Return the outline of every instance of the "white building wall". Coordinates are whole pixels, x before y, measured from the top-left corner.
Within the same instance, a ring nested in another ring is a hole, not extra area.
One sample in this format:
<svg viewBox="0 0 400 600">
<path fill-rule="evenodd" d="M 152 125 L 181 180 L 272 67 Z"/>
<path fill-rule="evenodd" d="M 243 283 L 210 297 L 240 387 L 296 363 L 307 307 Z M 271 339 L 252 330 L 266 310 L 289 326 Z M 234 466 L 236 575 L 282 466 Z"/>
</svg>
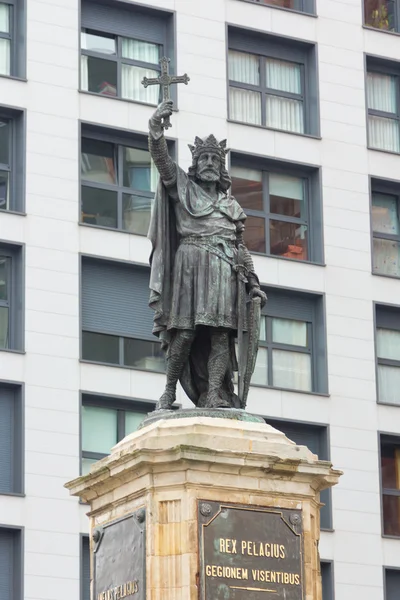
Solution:
<svg viewBox="0 0 400 600">
<path fill-rule="evenodd" d="M 378 430 L 400 434 L 400 409 L 376 404 L 373 302 L 396 303 L 400 297 L 400 281 L 371 275 L 369 175 L 396 179 L 400 170 L 400 157 L 366 149 L 366 128 L 364 53 L 399 59 L 400 37 L 363 29 L 361 0 L 317 0 L 318 18 L 235 0 L 143 0 L 146 4 L 176 11 L 177 70 L 192 77 L 189 86 L 178 86 L 178 111 L 172 118 L 171 136 L 178 139 L 178 159 L 183 168 L 190 165 L 188 145 L 196 135 L 214 134 L 227 139 L 230 149 L 322 166 L 325 267 L 259 256 L 254 259 L 262 283 L 325 293 L 326 297 L 329 396 L 254 388 L 250 391 L 249 410 L 267 416 L 329 424 L 332 462 L 346 473 L 333 491 L 333 532 L 322 532 L 320 548 L 321 558 L 334 560 L 336 600 L 383 600 L 382 565 L 400 567 L 399 541 L 381 538 L 378 445 Z M 0 379 L 25 383 L 25 498 L 0 496 L 0 523 L 25 526 L 25 598 L 31 600 L 65 600 L 79 597 L 79 534 L 87 531 L 86 508 L 70 497 L 62 485 L 79 474 L 79 390 L 156 400 L 163 388 L 164 375 L 79 363 L 79 253 L 147 263 L 149 244 L 143 237 L 79 226 L 79 120 L 144 132 L 152 108 L 118 100 L 79 93 L 79 0 L 28 0 L 27 82 L 1 78 L 1 104 L 27 110 L 26 216 L 3 213 L 0 218 L 0 239 L 25 243 L 26 260 L 25 321 L 25 353 L 1 352 Z M 227 122 L 226 22 L 318 43 L 321 140 Z"/>
</svg>

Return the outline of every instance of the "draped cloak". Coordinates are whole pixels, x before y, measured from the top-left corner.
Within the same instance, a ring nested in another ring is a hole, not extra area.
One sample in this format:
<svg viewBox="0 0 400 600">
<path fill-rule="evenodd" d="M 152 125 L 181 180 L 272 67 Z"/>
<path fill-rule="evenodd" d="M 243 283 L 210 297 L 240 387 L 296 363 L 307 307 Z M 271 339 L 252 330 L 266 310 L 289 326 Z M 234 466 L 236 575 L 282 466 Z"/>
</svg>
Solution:
<svg viewBox="0 0 400 600">
<path fill-rule="evenodd" d="M 174 265 L 180 242 L 190 236 L 212 241 L 216 238 L 228 241 L 226 246 L 232 245 L 235 235 L 237 222 L 245 220 L 246 216 L 238 203 L 232 196 L 220 194 L 216 202 L 177 165 L 177 198 L 172 199 L 169 195 L 168 190 L 160 179 L 155 197 L 148 236 L 152 243 L 149 305 L 154 311 L 153 334 L 159 337 L 163 348 L 167 353 L 173 329 L 176 316 L 171 320 L 172 302 L 177 285 L 183 287 L 182 296 L 185 292 L 185 279 L 180 278 L 179 282 L 174 280 Z M 203 328 L 196 328 L 196 336 L 192 346 L 189 358 L 184 367 L 180 381 L 187 395 L 197 405 L 202 405 L 208 386 L 207 362 L 211 346 L 209 336 Z M 231 402 L 235 403 L 232 379 L 233 371 L 236 367 L 234 344 L 237 327 L 232 322 L 230 339 L 231 357 L 230 365 L 221 391 Z M 213 256 L 218 262 L 224 259 Z M 224 262 L 225 267 L 232 268 Z"/>
</svg>

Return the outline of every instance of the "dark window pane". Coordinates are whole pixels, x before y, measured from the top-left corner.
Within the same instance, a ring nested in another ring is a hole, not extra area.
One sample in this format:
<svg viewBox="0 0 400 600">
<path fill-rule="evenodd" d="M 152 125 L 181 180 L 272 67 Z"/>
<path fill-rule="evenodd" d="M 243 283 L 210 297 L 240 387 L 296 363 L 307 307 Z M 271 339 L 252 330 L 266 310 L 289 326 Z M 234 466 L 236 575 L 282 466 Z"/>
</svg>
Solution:
<svg viewBox="0 0 400 600">
<path fill-rule="evenodd" d="M 8 301 L 8 281 L 9 263 L 9 259 L 5 257 L 0 257 L 0 301 Z"/>
<path fill-rule="evenodd" d="M 400 596 L 400 569 L 385 569 L 385 585 L 386 597 L 385 595 L 386 600 L 399 600 Z"/>
<path fill-rule="evenodd" d="M 268 5 L 281 7 L 290 9 L 301 10 L 301 7 L 300 0 L 252 0 L 256 3 Z"/>
<path fill-rule="evenodd" d="M 374 28 L 393 31 L 395 30 L 395 0 L 364 0 L 365 24 Z"/>
<path fill-rule="evenodd" d="M 396 444 L 382 443 L 381 448 L 381 461 L 382 487 L 385 489 L 400 489 L 400 446 L 394 445 Z"/>
<path fill-rule="evenodd" d="M 0 164 L 5 165 L 9 165 L 10 159 L 10 126 L 9 122 L 0 120 Z"/>
<path fill-rule="evenodd" d="M 82 49 L 91 50 L 89 51 L 112 55 L 116 54 L 116 41 L 115 36 L 102 33 L 96 33 L 82 32 L 81 37 L 81 45 Z"/>
<path fill-rule="evenodd" d="M 9 209 L 9 171 L 0 171 L 0 209 L 6 210 Z"/>
<path fill-rule="evenodd" d="M 144 370 L 152 370 L 161 372 L 165 372 L 165 359 L 164 354 L 161 350 L 161 345 L 157 342 L 153 342 L 135 339 L 125 338 L 124 341 L 124 359 L 125 365 L 135 367 Z"/>
<path fill-rule="evenodd" d="M 152 172 L 150 154 L 148 151 L 127 147 L 123 147 L 123 185 L 134 189 L 138 191 L 155 191 L 155 184 L 158 177 L 156 173 Z"/>
<path fill-rule="evenodd" d="M 2 306 L 0 306 L 0 348 L 9 348 L 9 308 Z"/>
<path fill-rule="evenodd" d="M 304 192 L 303 179 L 284 175 L 270 173 L 269 179 L 270 212 L 277 214 L 305 219 L 305 211 Z"/>
<path fill-rule="evenodd" d="M 298 260 L 308 260 L 307 239 L 307 227 L 302 225 L 282 221 L 272 220 L 270 222 L 270 241 L 271 247 L 270 252 L 274 255 L 297 259 Z"/>
<path fill-rule="evenodd" d="M 118 223 L 117 214 L 118 210 L 117 201 L 117 192 L 90 187 L 82 185 L 82 221 L 85 223 L 114 228 L 118 228 Z"/>
<path fill-rule="evenodd" d="M 140 235 L 147 235 L 150 222 L 152 199 L 149 197 L 127 194 L 123 194 L 123 228 L 132 233 Z"/>
<path fill-rule="evenodd" d="M 119 337 L 83 331 L 82 334 L 82 359 L 114 364 L 119 364 Z"/>
<path fill-rule="evenodd" d="M 400 496 L 395 496 L 383 494 L 383 524 L 384 534 L 387 535 L 400 536 Z"/>
<path fill-rule="evenodd" d="M 83 137 L 82 142 L 81 169 L 82 178 L 86 180 L 98 183 L 113 184 L 117 184 L 117 176 L 115 154 L 115 148 L 114 144 Z"/>
<path fill-rule="evenodd" d="M 263 200 L 262 177 L 262 172 L 254 169 L 248 169 L 240 167 L 234 167 L 231 169 L 232 185 L 232 193 L 244 210 L 249 209 L 263 211 Z"/>
<path fill-rule="evenodd" d="M 247 246 L 250 251 L 264 253 L 266 252 L 265 231 L 265 219 L 261 217 L 248 216 L 246 222 L 246 226 L 244 235 L 244 239 Z"/>
<path fill-rule="evenodd" d="M 117 62 L 109 60 L 82 55 L 81 84 L 82 89 L 88 91 L 103 95 L 113 96 L 117 96 Z"/>
</svg>

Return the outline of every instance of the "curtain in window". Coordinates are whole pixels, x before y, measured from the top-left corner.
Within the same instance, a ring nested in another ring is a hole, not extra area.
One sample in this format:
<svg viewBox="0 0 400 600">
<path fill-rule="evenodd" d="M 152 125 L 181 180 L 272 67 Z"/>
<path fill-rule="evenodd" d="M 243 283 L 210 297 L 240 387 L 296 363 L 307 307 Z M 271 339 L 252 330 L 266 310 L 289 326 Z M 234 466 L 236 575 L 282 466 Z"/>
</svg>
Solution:
<svg viewBox="0 0 400 600">
<path fill-rule="evenodd" d="M 0 32 L 7 33 L 9 33 L 9 5 L 2 3 L 0 3 Z"/>
<path fill-rule="evenodd" d="M 400 360 L 400 331 L 378 328 L 377 331 L 377 353 L 379 358 L 389 359 L 394 360 Z M 400 387 L 399 392 L 400 394 Z"/>
<path fill-rule="evenodd" d="M 309 391 L 312 389 L 311 380 L 311 358 L 309 354 L 274 349 L 273 352 L 273 386 L 294 389 Z"/>
<path fill-rule="evenodd" d="M 368 73 L 367 78 L 367 94 L 368 108 L 388 113 L 396 114 L 396 77 L 377 73 Z M 396 152 L 400 152 L 400 146 L 399 125 L 397 120 L 369 114 L 368 122 L 370 146 L 377 148 Z"/>
<path fill-rule="evenodd" d="M 266 125 L 273 128 L 300 133 L 304 132 L 303 107 L 303 103 L 299 101 L 271 95 L 266 96 Z"/>
<path fill-rule="evenodd" d="M 391 367 L 382 365 L 378 365 L 378 379 L 379 397 L 380 401 L 392 404 L 400 405 L 400 367 Z"/>
<path fill-rule="evenodd" d="M 89 83 L 88 80 L 89 76 L 88 67 L 88 56 L 84 55 L 81 55 L 81 90 L 86 91 L 88 91 L 89 87 Z"/>
<path fill-rule="evenodd" d="M 10 75 L 10 40 L 0 38 L 0 75 Z"/>
<path fill-rule="evenodd" d="M 9 344 L 9 338 L 8 340 L 9 330 L 9 311 L 8 307 L 0 306 L 0 348 L 8 348 Z"/>
<path fill-rule="evenodd" d="M 159 60 L 159 46 L 155 44 L 144 42 L 137 40 L 125 38 L 122 38 L 122 57 L 130 59 L 154 64 L 158 64 Z"/>
<path fill-rule="evenodd" d="M 230 50 L 228 59 L 229 71 L 229 78 L 230 80 L 257 86 L 260 85 L 259 58 L 258 56 L 246 53 L 234 51 Z"/>
<path fill-rule="evenodd" d="M 230 118 L 233 120 L 253 124 L 261 125 L 261 94 L 256 92 L 246 90 L 238 88 L 231 87 L 229 95 L 230 101 Z"/>
<path fill-rule="evenodd" d="M 267 88 L 270 88 L 296 94 L 301 94 L 301 71 L 299 65 L 285 61 L 277 60 L 268 58 L 266 61 L 266 84 Z"/>
<path fill-rule="evenodd" d="M 268 353 L 266 348 L 260 347 L 258 350 L 254 372 L 252 378 L 252 383 L 260 385 L 268 385 Z"/>
<path fill-rule="evenodd" d="M 144 88 L 141 82 L 144 77 L 151 78 L 159 77 L 159 72 L 153 70 L 125 64 L 121 64 L 121 94 L 122 98 L 130 99 L 157 105 L 158 104 L 159 98 L 159 85 L 155 85 Z"/>
<path fill-rule="evenodd" d="M 286 319 L 274 318 L 272 321 L 272 335 L 273 341 L 279 343 L 307 347 L 307 324 L 304 322 Z"/>
</svg>

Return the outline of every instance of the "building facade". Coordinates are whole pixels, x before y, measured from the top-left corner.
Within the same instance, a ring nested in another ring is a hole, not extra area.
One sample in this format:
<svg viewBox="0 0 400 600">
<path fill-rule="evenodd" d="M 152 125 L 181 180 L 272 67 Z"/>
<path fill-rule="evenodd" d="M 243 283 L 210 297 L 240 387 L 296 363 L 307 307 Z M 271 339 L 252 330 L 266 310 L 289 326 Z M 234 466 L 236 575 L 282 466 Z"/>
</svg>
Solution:
<svg viewBox="0 0 400 600">
<path fill-rule="evenodd" d="M 248 213 L 246 239 L 269 300 L 264 312 L 258 361 L 247 407 L 345 472 L 338 486 L 323 495 L 320 550 L 324 600 L 395 600 L 400 590 L 400 32 L 400 0 L 149 0 L 138 3 L 117 0 L 0 0 L 0 600 L 88 600 L 88 507 L 68 495 L 62 484 L 84 472 L 128 432 L 134 431 L 146 413 L 152 410 L 164 387 L 164 359 L 151 332 L 151 313 L 147 306 L 149 242 L 146 235 L 157 177 L 147 151 L 146 125 L 158 100 L 158 87 L 142 88 L 142 76 L 157 76 L 160 56 L 171 57 L 171 73 L 190 75 L 190 84 L 173 91 L 176 109 L 168 135 L 170 150 L 184 169 L 191 164 L 187 144 L 212 132 L 219 139 L 228 138 L 233 193 Z M 180 390 L 178 403 L 190 405 Z"/>
</svg>

